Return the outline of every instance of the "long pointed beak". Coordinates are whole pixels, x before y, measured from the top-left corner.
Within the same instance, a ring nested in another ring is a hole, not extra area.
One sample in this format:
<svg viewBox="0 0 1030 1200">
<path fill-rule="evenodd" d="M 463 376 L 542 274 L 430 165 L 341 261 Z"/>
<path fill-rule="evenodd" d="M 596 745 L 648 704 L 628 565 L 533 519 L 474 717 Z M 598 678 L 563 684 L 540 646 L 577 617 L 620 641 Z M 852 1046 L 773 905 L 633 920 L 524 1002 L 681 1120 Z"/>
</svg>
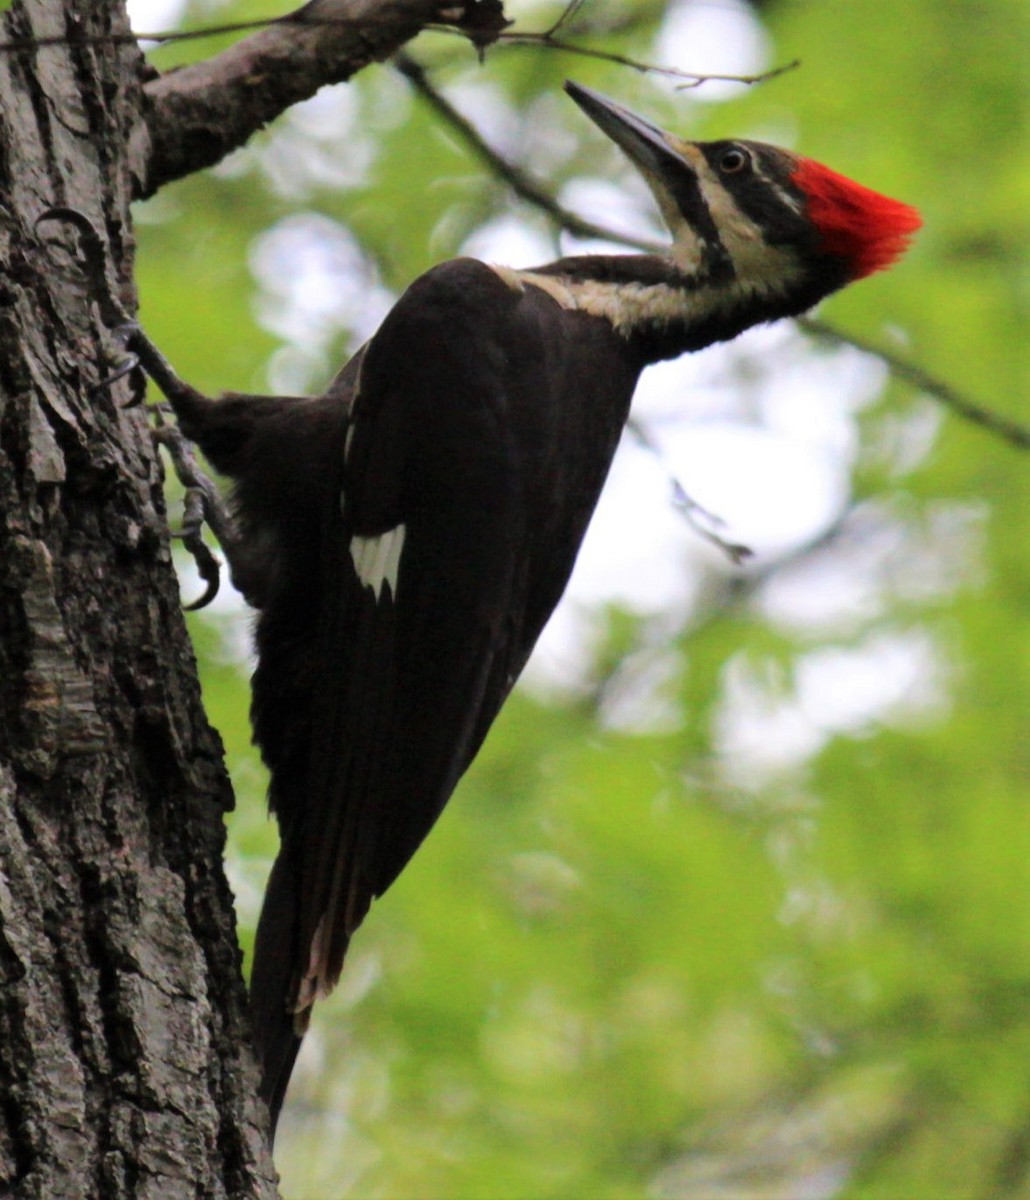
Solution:
<svg viewBox="0 0 1030 1200">
<path fill-rule="evenodd" d="M 602 94 L 567 79 L 564 89 L 595 124 L 623 150 L 627 155 L 645 174 L 665 178 L 673 171 L 682 172 L 685 168 L 693 173 L 693 166 L 670 144 L 667 134 L 659 127 L 618 104 Z"/>
<path fill-rule="evenodd" d="M 670 252 L 679 265 L 688 267 L 692 274 L 712 279 L 733 273 L 732 263 L 722 244 L 704 195 L 699 170 L 704 160 L 701 152 L 694 144 L 683 142 L 605 96 L 567 80 L 565 90 L 598 127 L 619 146 L 639 171 L 651 189 L 674 238 Z"/>
</svg>

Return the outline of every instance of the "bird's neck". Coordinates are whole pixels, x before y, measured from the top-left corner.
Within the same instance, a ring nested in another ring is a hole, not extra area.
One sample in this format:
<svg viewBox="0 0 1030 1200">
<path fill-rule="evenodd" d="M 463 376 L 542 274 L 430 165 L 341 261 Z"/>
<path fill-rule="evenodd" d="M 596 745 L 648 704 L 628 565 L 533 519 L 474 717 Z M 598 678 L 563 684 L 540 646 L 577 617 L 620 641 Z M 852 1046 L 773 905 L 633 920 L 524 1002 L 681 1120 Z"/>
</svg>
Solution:
<svg viewBox="0 0 1030 1200">
<path fill-rule="evenodd" d="M 655 255 L 572 256 L 541 267 L 513 273 L 522 285 L 537 286 L 551 295 L 564 309 L 588 314 L 606 320 L 644 362 L 652 362 L 700 349 L 718 341 L 731 339 L 753 324 L 803 312 L 819 297 L 805 295 L 805 289 L 760 288 L 744 286 L 732 274 L 719 279 L 682 269 L 671 258 Z"/>
</svg>

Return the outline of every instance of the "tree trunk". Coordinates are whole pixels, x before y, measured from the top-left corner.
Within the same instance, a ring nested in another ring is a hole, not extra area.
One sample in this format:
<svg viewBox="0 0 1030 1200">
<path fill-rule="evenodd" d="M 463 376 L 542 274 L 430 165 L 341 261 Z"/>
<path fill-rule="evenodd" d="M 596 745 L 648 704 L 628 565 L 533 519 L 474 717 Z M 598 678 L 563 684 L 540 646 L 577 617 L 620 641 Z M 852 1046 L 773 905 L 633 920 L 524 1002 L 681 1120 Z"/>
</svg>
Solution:
<svg viewBox="0 0 1030 1200">
<path fill-rule="evenodd" d="M 205 720 L 169 551 L 160 468 L 142 408 L 122 408 L 131 391 L 126 383 L 92 393 L 89 388 L 110 371 L 111 346 L 68 226 L 46 224 L 37 240 L 32 223 L 50 205 L 72 205 L 87 215 L 109 245 L 113 289 L 128 312 L 134 311 L 129 203 L 145 173 L 148 137 L 141 123 L 140 55 L 133 44 L 83 40 L 127 30 L 122 5 L 33 0 L 13 5 L 6 18 L 6 39 L 67 37 L 69 42 L 0 53 L 0 853 L 0 1195 L 47 1198 L 273 1197 L 276 1189 L 251 1053 L 231 895 L 222 870 L 223 814 L 232 801 L 218 737 Z"/>
<path fill-rule="evenodd" d="M 93 391 L 118 359 L 111 334 L 118 310 L 135 313 L 129 201 L 220 159 L 287 106 L 395 51 L 429 22 L 452 24 L 482 48 L 507 24 L 498 0 L 317 0 L 204 62 L 159 78 L 144 67 L 120 2 L 93 5 L 82 0 L 14 0 L 4 15 L 0 55 L 0 945 L 0 1195 L 46 1198 L 275 1197 L 266 1111 L 258 1099 L 232 902 L 222 867 L 224 813 L 233 803 L 219 740 L 205 718 L 170 555 L 159 458 L 128 380 Z M 36 221 L 52 206 L 78 209 L 106 243 L 106 287 L 68 223 Z"/>
</svg>

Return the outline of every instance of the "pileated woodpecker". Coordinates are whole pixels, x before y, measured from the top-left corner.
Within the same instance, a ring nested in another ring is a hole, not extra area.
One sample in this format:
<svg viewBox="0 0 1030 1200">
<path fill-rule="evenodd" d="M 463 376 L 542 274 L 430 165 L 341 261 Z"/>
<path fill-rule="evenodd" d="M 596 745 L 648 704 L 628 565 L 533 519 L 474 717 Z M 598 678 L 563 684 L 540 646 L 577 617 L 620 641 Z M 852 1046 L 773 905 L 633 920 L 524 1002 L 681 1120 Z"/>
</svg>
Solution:
<svg viewBox="0 0 1030 1200">
<path fill-rule="evenodd" d="M 163 369 L 142 337 L 139 358 L 168 394 L 182 428 L 219 472 L 233 478 L 241 538 L 229 558 L 235 580 L 259 614 L 252 712 L 254 735 L 271 773 L 269 799 L 282 833 L 257 932 L 251 995 L 263 1090 L 275 1122 L 312 1005 L 336 984 L 349 941 L 374 899 L 388 889 L 429 831 L 482 742 L 566 585 L 620 436 L 638 376 L 647 364 L 728 339 L 758 323 L 799 314 L 838 288 L 895 262 L 920 223 L 917 212 L 791 152 L 751 141 L 685 142 L 587 88 L 568 82 L 566 91 L 628 156 L 648 182 L 674 239 L 663 254 L 570 257 L 526 271 L 461 258 L 433 268 L 413 284 L 321 398 L 230 396 L 208 400 Z"/>
</svg>

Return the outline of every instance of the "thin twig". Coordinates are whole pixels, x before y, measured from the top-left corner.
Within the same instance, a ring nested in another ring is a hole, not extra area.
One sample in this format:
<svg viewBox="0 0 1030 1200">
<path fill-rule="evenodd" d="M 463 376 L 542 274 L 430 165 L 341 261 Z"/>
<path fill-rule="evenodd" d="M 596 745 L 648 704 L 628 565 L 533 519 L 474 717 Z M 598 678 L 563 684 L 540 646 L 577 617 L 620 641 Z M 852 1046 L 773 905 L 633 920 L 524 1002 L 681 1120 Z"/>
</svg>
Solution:
<svg viewBox="0 0 1030 1200">
<path fill-rule="evenodd" d="M 652 64 L 614 52 L 583 46 L 567 40 L 553 37 L 549 31 L 534 33 L 509 31 L 498 34 L 498 42 L 512 46 L 531 45 L 545 47 L 565 53 L 618 65 L 642 73 L 657 75 L 681 80 L 677 90 L 684 90 L 696 88 L 707 82 L 729 82 L 749 86 L 761 84 L 800 67 L 800 60 L 796 59 L 762 73 L 750 75 L 736 75 L 692 72 L 677 68 Z"/>
<path fill-rule="evenodd" d="M 891 374 L 930 396 L 965 420 L 981 427 L 1021 450 L 1030 450 L 1030 427 L 989 409 L 961 394 L 956 388 L 906 358 L 858 336 L 840 331 L 819 319 L 811 318 L 799 318 L 797 323 L 807 333 L 822 340 L 849 345 L 883 362 Z"/>
<path fill-rule="evenodd" d="M 397 68 L 411 83 L 415 89 L 460 137 L 464 143 L 494 175 L 506 182 L 518 196 L 547 213 L 562 228 L 578 237 L 613 241 L 647 250 L 656 250 L 657 244 L 636 239 L 626 234 L 619 234 L 585 219 L 563 207 L 545 187 L 537 182 L 521 167 L 503 157 L 490 146 L 475 127 L 431 84 L 423 67 L 404 52 L 399 52 L 392 60 Z"/>
<path fill-rule="evenodd" d="M 586 0 L 568 0 L 567 4 L 553 24 L 545 32 L 545 36 L 551 37 L 570 22 L 577 14 L 584 4 Z"/>
<path fill-rule="evenodd" d="M 636 418 L 631 416 L 626 423 L 626 432 L 654 458 L 665 473 L 671 486 L 673 507 L 680 513 L 696 534 L 716 547 L 737 567 L 754 557 L 754 550 L 742 543 L 728 541 L 719 531 L 727 525 L 724 519 L 707 509 L 690 495 L 667 460 L 665 453 L 646 427 Z"/>
<path fill-rule="evenodd" d="M 641 73 L 655 74 L 680 80 L 679 89 L 692 89 L 710 81 L 735 82 L 748 87 L 766 82 L 798 67 L 800 63 L 796 60 L 763 73 L 752 75 L 705 74 L 649 63 L 620 54 L 580 45 L 554 36 L 578 10 L 583 0 L 573 0 L 549 29 L 541 31 L 513 31 L 490 29 L 488 35 L 471 22 L 466 29 L 460 22 L 452 24 L 426 22 L 424 29 L 470 40 L 481 53 L 485 44 L 502 43 L 513 46 L 538 46 L 568 54 L 616 64 Z M 247 33 L 273 26 L 327 26 L 367 28 L 374 23 L 368 16 L 359 20 L 308 15 L 302 10 L 281 17 L 224 23 L 191 30 L 138 31 L 85 35 L 63 34 L 0 41 L 0 53 L 21 51 L 60 45 L 117 45 L 151 42 L 159 46 L 234 33 Z"/>
<path fill-rule="evenodd" d="M 587 221 L 563 207 L 550 192 L 492 147 L 465 116 L 457 111 L 441 94 L 420 66 L 405 55 L 403 63 L 396 59 L 401 70 L 417 89 L 493 174 L 508 183 L 519 197 L 547 214 L 559 227 L 576 236 L 597 238 L 650 252 L 660 248 L 656 243 L 625 234 Z M 903 356 L 814 318 L 799 318 L 796 324 L 810 335 L 838 344 L 849 345 L 881 361 L 893 375 L 938 401 L 962 419 L 976 425 L 1021 450 L 1030 450 L 1030 428 L 994 411 L 962 394 L 954 387 Z"/>
</svg>

